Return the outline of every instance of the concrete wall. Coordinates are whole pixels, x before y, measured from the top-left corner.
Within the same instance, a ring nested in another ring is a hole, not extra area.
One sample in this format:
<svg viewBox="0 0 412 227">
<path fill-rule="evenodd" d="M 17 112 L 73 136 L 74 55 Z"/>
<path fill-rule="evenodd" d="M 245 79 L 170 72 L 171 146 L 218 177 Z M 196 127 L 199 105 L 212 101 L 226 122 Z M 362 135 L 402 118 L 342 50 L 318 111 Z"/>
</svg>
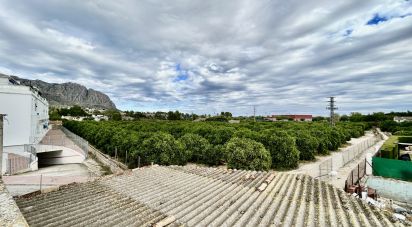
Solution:
<svg viewBox="0 0 412 227">
<path fill-rule="evenodd" d="M 405 202 L 409 204 L 412 204 L 412 182 L 403 181 L 373 176 L 369 176 L 366 181 L 367 186 L 373 188 L 377 190 L 378 194 L 382 196 L 383 197 L 395 200 L 401 202 Z"/>
<path fill-rule="evenodd" d="M 127 167 L 127 166 L 114 160 L 109 156 L 104 154 L 97 149 L 90 145 L 89 146 L 89 152 L 93 154 L 96 159 L 104 165 L 110 168 L 111 172 L 114 173 L 121 173 L 128 168 Z"/>
</svg>

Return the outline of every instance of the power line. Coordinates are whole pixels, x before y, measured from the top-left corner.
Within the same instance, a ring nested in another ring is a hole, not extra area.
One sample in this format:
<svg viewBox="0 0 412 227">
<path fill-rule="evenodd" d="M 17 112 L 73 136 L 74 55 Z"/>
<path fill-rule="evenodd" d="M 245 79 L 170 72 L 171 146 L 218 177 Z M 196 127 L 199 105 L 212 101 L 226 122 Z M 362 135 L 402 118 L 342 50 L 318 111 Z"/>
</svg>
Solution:
<svg viewBox="0 0 412 227">
<path fill-rule="evenodd" d="M 335 110 L 337 110 L 338 109 L 335 104 L 336 103 L 335 99 L 336 98 L 332 96 L 330 97 L 329 98 L 329 105 L 325 108 L 329 110 L 330 110 L 330 122 L 331 126 L 335 126 Z"/>
</svg>

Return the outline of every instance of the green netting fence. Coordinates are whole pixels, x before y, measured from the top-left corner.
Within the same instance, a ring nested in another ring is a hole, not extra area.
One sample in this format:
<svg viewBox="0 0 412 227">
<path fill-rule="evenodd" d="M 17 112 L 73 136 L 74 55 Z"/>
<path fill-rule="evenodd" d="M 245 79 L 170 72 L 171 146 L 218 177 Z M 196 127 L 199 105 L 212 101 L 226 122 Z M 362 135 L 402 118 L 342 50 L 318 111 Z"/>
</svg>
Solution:
<svg viewBox="0 0 412 227">
<path fill-rule="evenodd" d="M 378 157 L 373 157 L 372 159 L 373 171 L 373 175 L 402 180 L 408 181 L 412 181 L 412 162 L 399 160 L 382 158 Z"/>
</svg>

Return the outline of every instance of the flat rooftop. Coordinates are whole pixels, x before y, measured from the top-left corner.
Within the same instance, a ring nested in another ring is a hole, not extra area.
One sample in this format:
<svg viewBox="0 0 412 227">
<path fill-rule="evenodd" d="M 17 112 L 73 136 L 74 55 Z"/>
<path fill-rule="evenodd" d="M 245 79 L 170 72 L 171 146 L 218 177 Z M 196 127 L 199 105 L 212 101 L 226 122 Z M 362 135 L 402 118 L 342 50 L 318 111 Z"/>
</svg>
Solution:
<svg viewBox="0 0 412 227">
<path fill-rule="evenodd" d="M 108 177 L 96 181 L 68 186 L 57 191 L 28 198 L 17 198 L 17 203 L 30 226 L 176 226 L 180 225 L 193 226 L 267 226 L 271 225 L 282 226 L 402 226 L 402 223 L 392 223 L 386 215 L 376 208 L 368 205 L 361 200 L 357 199 L 330 185 L 306 175 L 274 172 L 262 172 L 191 166 L 172 166 L 168 167 L 160 166 L 142 168 L 117 176 Z"/>
</svg>

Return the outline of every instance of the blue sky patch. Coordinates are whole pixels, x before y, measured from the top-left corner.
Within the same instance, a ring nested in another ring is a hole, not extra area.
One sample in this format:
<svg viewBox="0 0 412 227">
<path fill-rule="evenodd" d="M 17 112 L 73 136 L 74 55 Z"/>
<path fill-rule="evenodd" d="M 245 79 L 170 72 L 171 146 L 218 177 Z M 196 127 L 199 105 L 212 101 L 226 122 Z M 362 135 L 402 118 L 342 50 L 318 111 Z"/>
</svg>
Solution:
<svg viewBox="0 0 412 227">
<path fill-rule="evenodd" d="M 375 14 L 374 17 L 367 22 L 367 25 L 375 25 L 388 20 L 388 18 L 380 16 L 378 15 L 380 14 Z"/>
<path fill-rule="evenodd" d="M 183 69 L 180 64 L 181 63 L 177 64 L 176 63 L 175 69 L 178 74 L 176 78 L 175 77 L 174 82 L 184 81 L 188 79 L 188 71 Z"/>
</svg>

